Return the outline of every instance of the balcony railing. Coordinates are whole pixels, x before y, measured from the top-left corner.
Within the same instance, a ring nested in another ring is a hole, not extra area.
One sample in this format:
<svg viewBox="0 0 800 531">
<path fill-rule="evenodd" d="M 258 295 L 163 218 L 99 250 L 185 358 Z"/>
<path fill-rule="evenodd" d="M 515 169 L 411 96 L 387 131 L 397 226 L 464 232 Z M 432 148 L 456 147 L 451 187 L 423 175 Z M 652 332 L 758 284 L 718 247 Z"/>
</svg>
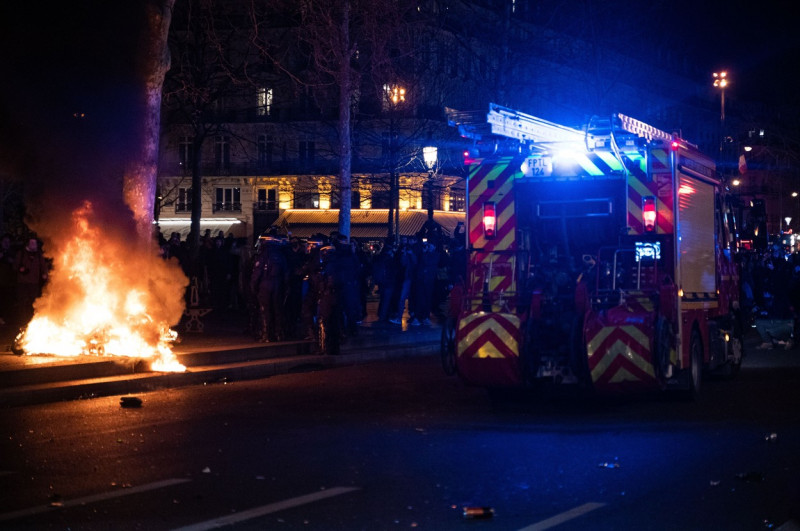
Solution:
<svg viewBox="0 0 800 531">
<path fill-rule="evenodd" d="M 215 202 L 212 206 L 212 211 L 216 213 L 217 212 L 242 212 L 242 207 L 241 203 L 236 202 L 230 203 L 225 203 Z"/>
<path fill-rule="evenodd" d="M 257 212 L 274 212 L 278 211 L 278 205 L 276 201 L 259 201 L 253 203 L 253 210 Z"/>
</svg>

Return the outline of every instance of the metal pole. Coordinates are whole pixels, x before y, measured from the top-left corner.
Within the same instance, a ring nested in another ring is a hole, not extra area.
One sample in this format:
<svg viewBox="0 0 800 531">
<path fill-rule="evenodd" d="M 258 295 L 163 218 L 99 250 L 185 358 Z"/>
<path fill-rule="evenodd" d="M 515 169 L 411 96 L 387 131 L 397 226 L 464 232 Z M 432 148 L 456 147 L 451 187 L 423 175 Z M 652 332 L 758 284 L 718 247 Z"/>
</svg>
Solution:
<svg viewBox="0 0 800 531">
<path fill-rule="evenodd" d="M 432 168 L 429 172 L 427 184 L 428 213 L 428 221 L 433 222 L 434 209 L 434 205 L 433 203 L 434 199 L 433 186 L 433 171 Z"/>
</svg>

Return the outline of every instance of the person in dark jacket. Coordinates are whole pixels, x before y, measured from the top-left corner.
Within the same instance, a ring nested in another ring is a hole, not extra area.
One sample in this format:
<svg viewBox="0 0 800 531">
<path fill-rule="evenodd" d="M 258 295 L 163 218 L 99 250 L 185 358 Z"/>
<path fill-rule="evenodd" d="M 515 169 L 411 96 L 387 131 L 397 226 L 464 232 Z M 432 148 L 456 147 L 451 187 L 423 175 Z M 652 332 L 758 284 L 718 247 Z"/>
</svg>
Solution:
<svg viewBox="0 0 800 531">
<path fill-rule="evenodd" d="M 392 308 L 391 304 L 393 300 L 398 280 L 399 266 L 394 249 L 391 245 L 385 245 L 376 259 L 373 266 L 373 281 L 378 287 L 379 296 L 378 317 L 380 322 L 389 322 Z"/>
<path fill-rule="evenodd" d="M 286 249 L 286 254 L 288 270 L 288 281 L 285 312 L 286 314 L 286 325 L 288 337 L 297 337 L 301 317 L 303 296 L 303 280 L 305 276 L 305 267 L 307 259 L 306 247 L 302 243 L 297 237 L 293 237 L 290 241 L 290 245 Z"/>
<path fill-rule="evenodd" d="M 260 340 L 266 342 L 285 339 L 282 319 L 286 288 L 288 276 L 288 268 L 285 257 L 277 240 L 273 241 L 267 240 L 254 266 L 251 284 L 258 301 L 259 307 L 261 329 Z"/>
<path fill-rule="evenodd" d="M 401 246 L 398 259 L 400 267 L 399 278 L 399 294 L 396 317 L 389 320 L 396 324 L 401 324 L 403 315 L 406 309 L 406 303 L 409 299 L 411 292 L 412 283 L 414 278 L 417 265 L 417 257 L 411 245 Z M 413 320 L 413 307 L 409 304 L 409 321 Z"/>
<path fill-rule="evenodd" d="M 439 262 L 439 255 L 432 243 L 424 243 L 419 258 L 419 263 L 416 272 L 413 284 L 416 294 L 414 298 L 415 306 L 414 317 L 419 324 L 430 324 L 430 315 L 432 311 L 433 298 L 436 278 L 437 277 Z"/>
<path fill-rule="evenodd" d="M 48 277 L 48 266 L 43 254 L 39 247 L 39 240 L 35 237 L 30 237 L 25 247 L 18 252 L 15 264 L 15 268 L 17 275 L 17 282 L 16 286 L 18 310 L 18 316 L 21 323 L 26 323 L 33 317 L 33 303 L 41 294 L 42 288 Z"/>
<path fill-rule="evenodd" d="M 13 304 L 16 298 L 16 281 L 17 275 L 15 269 L 16 253 L 12 246 L 11 236 L 5 233 L 0 240 L 0 326 L 12 322 L 13 308 Z"/>
<path fill-rule="evenodd" d="M 359 280 L 361 272 L 361 264 L 346 236 L 339 235 L 335 244 L 336 251 L 333 256 L 335 261 L 333 272 L 336 293 L 338 293 L 341 307 L 343 328 L 347 336 L 354 336 L 358 334 L 357 324 L 361 321 L 360 298 L 360 287 Z"/>
</svg>

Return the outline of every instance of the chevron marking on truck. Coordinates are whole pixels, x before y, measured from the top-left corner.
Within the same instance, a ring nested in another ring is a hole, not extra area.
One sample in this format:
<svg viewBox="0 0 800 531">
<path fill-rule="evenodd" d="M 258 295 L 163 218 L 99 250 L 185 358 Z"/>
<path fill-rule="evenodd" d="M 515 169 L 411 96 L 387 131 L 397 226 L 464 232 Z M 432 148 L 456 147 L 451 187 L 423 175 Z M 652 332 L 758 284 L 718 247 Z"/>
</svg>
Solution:
<svg viewBox="0 0 800 531">
<path fill-rule="evenodd" d="M 619 383 L 625 381 L 652 381 L 655 377 L 651 359 L 650 340 L 646 332 L 634 325 L 602 327 L 588 342 L 587 349 L 592 380 L 597 384 L 612 383 Z"/>
<path fill-rule="evenodd" d="M 519 157 L 504 157 L 494 165 L 479 165 L 470 177 L 469 212 L 469 224 L 470 240 L 480 251 L 475 254 L 474 259 L 481 267 L 472 269 L 472 275 L 469 280 L 472 293 L 481 293 L 485 278 L 491 273 L 488 288 L 492 291 L 515 291 L 514 264 L 513 255 L 497 253 L 514 250 L 516 245 L 516 219 L 513 189 L 515 174 L 519 173 Z M 497 233 L 494 239 L 486 239 L 483 234 L 483 206 L 487 201 L 496 203 L 497 221 Z M 472 303 L 472 310 L 477 309 L 480 301 Z M 485 167 L 489 167 L 490 171 L 479 171 Z M 490 188 L 489 181 L 494 181 Z"/>
<path fill-rule="evenodd" d="M 650 153 L 651 161 L 650 159 L 651 171 L 668 171 L 670 168 L 670 153 L 665 149 L 652 149 Z"/>
<path fill-rule="evenodd" d="M 463 317 L 459 323 L 459 328 L 457 352 L 460 357 L 483 358 L 496 358 L 519 357 L 518 333 L 520 324 L 519 318 L 515 314 L 495 313 L 491 314 L 473 313 Z"/>
</svg>

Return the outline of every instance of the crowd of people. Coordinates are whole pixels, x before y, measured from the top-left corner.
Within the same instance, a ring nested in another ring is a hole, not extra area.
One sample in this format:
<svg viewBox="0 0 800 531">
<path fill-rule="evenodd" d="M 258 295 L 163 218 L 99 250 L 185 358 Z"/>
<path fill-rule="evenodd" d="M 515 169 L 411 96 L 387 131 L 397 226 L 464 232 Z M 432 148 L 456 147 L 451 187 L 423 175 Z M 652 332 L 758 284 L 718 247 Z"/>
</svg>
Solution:
<svg viewBox="0 0 800 531">
<path fill-rule="evenodd" d="M 463 232 L 451 238 L 440 237 L 402 236 L 397 240 L 361 242 L 336 232 L 326 236 L 319 234 L 306 240 L 283 236 L 274 228 L 252 245 L 245 239 L 208 231 L 200 238 L 201 245 L 196 260 L 192 260 L 187 241 L 174 231 L 168 239 L 158 232 L 159 244 L 163 259 L 176 259 L 192 282 L 187 292 L 187 304 L 211 308 L 218 312 L 233 311 L 243 316 L 243 330 L 260 341 L 279 341 L 291 339 L 319 339 L 321 334 L 342 339 L 358 334 L 358 325 L 367 315 L 367 300 L 370 295 L 378 296 L 377 320 L 389 326 L 401 324 L 404 318 L 409 326 L 429 324 L 431 318 L 444 319 L 443 305 L 451 288 L 462 284 L 465 277 L 467 257 Z M 741 306 L 748 323 L 756 327 L 761 339 L 760 348 L 792 348 L 800 327 L 800 250 L 789 254 L 777 243 L 763 252 L 752 251 L 741 255 Z M 42 251 L 42 242 L 34 235 L 18 240 L 5 233 L 0 241 L 0 325 L 23 326 L 33 316 L 33 303 L 41 294 L 50 266 Z"/>
<path fill-rule="evenodd" d="M 260 238 L 255 246 L 221 232 L 214 236 L 208 231 L 202 235 L 198 263 L 191 263 L 187 242 L 182 240 L 179 233 L 172 233 L 168 239 L 160 235 L 160 248 L 165 259 L 177 258 L 189 278 L 196 279 L 197 298 L 193 303 L 221 311 L 242 311 L 245 315 L 244 331 L 265 342 L 298 339 L 344 339 L 358 334 L 358 325 L 366 317 L 368 297 L 375 293 L 379 298 L 377 319 L 388 326 L 401 324 L 403 318 L 412 326 L 430 323 L 431 318 L 442 318 L 442 306 L 451 285 L 464 277 L 466 262 L 463 232 L 454 238 L 443 238 L 439 233 L 429 239 L 418 236 L 400 237 L 398 242 L 388 241 L 361 242 L 336 232 L 326 235 L 318 234 L 306 240 L 281 235 L 274 227 Z"/>
<path fill-rule="evenodd" d="M 742 296 L 741 303 L 748 321 L 754 325 L 758 332 L 761 340 L 760 349 L 785 348 L 792 349 L 797 336 L 800 313 L 800 250 L 789 253 L 779 244 L 775 244 L 763 252 L 750 252 L 742 255 L 742 271 L 741 276 Z"/>
</svg>

